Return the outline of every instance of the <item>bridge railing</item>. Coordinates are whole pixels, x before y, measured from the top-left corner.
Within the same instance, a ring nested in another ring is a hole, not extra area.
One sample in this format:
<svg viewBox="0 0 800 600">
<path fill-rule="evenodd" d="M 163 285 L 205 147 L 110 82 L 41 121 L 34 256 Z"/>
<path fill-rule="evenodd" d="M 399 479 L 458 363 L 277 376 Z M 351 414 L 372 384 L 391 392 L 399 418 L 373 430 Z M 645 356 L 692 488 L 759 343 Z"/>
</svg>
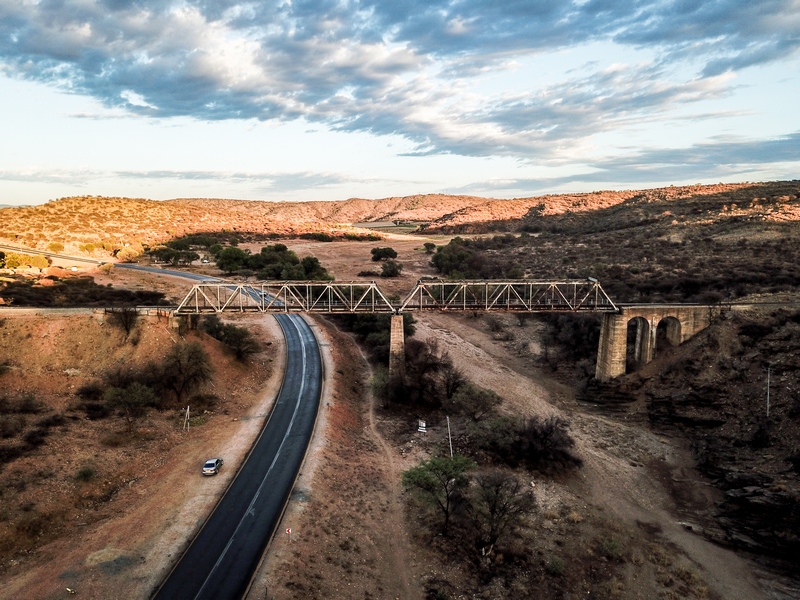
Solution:
<svg viewBox="0 0 800 600">
<path fill-rule="evenodd" d="M 547 312 L 567 311 L 617 312 L 617 307 L 597 281 L 592 279 L 552 281 L 522 280 L 484 280 L 462 281 L 428 280 L 422 279 L 404 300 L 398 310 L 488 311 Z"/>
<path fill-rule="evenodd" d="M 450 281 L 434 279 L 421 279 L 414 288 L 399 305 L 393 304 L 375 282 L 319 282 L 315 281 L 271 282 L 256 284 L 242 284 L 231 282 L 205 282 L 194 285 L 175 311 L 180 314 L 217 313 L 225 311 L 275 313 L 297 312 L 338 313 L 394 313 L 425 310 L 458 311 L 575 312 L 581 311 L 616 312 L 617 307 L 595 279 L 557 281 L 511 280 Z"/>
<path fill-rule="evenodd" d="M 275 313 L 300 312 L 335 313 L 354 313 L 395 312 L 395 308 L 374 282 L 355 282 L 345 283 L 335 282 L 299 281 L 255 284 L 219 283 L 203 283 L 195 285 L 176 309 L 177 314 L 207 313 L 229 311 Z"/>
</svg>

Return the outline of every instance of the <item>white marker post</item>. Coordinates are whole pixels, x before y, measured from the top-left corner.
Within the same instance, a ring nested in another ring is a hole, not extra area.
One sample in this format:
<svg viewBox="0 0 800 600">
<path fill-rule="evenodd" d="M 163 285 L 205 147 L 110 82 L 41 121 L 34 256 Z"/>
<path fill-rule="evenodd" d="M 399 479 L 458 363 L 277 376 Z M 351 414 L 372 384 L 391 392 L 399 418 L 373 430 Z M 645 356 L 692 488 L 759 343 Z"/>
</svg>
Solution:
<svg viewBox="0 0 800 600">
<path fill-rule="evenodd" d="M 453 453 L 452 440 L 450 426 L 449 416 L 446 416 L 448 432 L 448 437 L 449 443 L 451 460 L 453 457 Z"/>
<path fill-rule="evenodd" d="M 291 534 L 291 528 L 287 528 L 286 531 L 286 532 L 287 535 L 290 543 L 292 541 Z"/>
</svg>

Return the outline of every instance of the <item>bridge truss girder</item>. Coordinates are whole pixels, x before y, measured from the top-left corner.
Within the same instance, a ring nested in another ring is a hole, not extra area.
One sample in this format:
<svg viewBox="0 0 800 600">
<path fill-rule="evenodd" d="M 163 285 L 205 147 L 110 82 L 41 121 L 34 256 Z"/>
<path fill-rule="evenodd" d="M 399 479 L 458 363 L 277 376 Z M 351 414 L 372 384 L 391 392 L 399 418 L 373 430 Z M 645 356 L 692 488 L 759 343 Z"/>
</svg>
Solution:
<svg viewBox="0 0 800 600">
<path fill-rule="evenodd" d="M 311 281 L 301 281 L 293 282 L 283 281 L 274 283 L 240 284 L 229 282 L 196 284 L 178 306 L 175 314 L 221 313 L 225 311 L 274 313 L 311 312 L 330 314 L 343 313 L 356 313 L 395 312 L 395 308 L 374 282 L 358 282 L 342 283 Z"/>
<path fill-rule="evenodd" d="M 570 280 L 556 281 L 510 280 L 452 281 L 422 279 L 399 305 L 394 305 L 374 282 L 351 282 L 347 283 L 308 281 L 240 284 L 229 282 L 195 284 L 176 310 L 176 314 L 218 313 L 226 311 L 271 313 L 312 312 L 329 314 L 344 313 L 394 313 L 429 310 L 451 311 L 581 312 L 617 312 L 617 308 L 596 280 Z"/>
<path fill-rule="evenodd" d="M 525 280 L 489 280 L 467 281 L 421 280 L 398 308 L 398 312 L 409 310 L 472 311 L 556 312 L 576 312 L 580 311 L 603 312 L 617 312 L 617 307 L 595 279 L 578 280 L 547 281 Z"/>
</svg>

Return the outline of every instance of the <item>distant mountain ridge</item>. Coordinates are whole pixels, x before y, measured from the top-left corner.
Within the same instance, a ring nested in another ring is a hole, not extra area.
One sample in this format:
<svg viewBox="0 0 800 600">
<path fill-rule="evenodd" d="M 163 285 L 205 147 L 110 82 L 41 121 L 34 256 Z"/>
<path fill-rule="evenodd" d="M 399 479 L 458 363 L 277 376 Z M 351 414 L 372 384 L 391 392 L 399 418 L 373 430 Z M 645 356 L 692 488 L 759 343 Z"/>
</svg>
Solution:
<svg viewBox="0 0 800 600">
<path fill-rule="evenodd" d="M 649 190 L 609 191 L 503 199 L 433 194 L 386 198 L 375 200 L 356 198 L 340 201 L 286 202 L 188 198 L 159 201 L 143 199 L 96 197 L 68 197 L 37 206 L 1 208 L 0 213 L 0 239 L 41 248 L 52 242 L 62 243 L 68 251 L 78 251 L 80 245 L 120 247 L 127 243 L 153 244 L 190 233 L 222 230 L 288 236 L 312 232 L 353 232 L 352 223 L 406 221 L 421 223 L 427 232 L 473 233 L 509 227 L 532 216 L 577 215 L 589 216 L 594 211 L 625 217 L 638 207 L 699 202 L 704 198 L 714 198 L 714 206 L 731 199 L 729 210 L 748 212 L 769 205 L 769 218 L 777 220 L 800 220 L 798 200 L 799 182 L 776 182 L 764 184 L 741 183 L 658 188 Z"/>
</svg>

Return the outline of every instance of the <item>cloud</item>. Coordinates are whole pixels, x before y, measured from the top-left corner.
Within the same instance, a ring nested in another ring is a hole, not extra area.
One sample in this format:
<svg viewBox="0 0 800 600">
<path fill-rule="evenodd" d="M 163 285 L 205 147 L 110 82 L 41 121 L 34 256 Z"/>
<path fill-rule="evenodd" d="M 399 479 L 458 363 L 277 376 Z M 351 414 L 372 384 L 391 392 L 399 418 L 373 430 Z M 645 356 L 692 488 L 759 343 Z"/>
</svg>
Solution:
<svg viewBox="0 0 800 600">
<path fill-rule="evenodd" d="M 800 44 L 800 13 L 794 0 L 711 0 L 705 3 L 682 0 L 590 0 L 586 1 L 516 0 L 489 3 L 484 0 L 365 0 L 361 2 L 310 0 L 247 2 L 235 0 L 100 0 L 72 3 L 44 0 L 40 2 L 0 3 L 0 70 L 10 75 L 44 82 L 99 99 L 104 105 L 155 118 L 187 116 L 205 120 L 235 119 L 292 120 L 301 118 L 343 130 L 402 135 L 416 144 L 416 154 L 515 155 L 528 157 L 547 154 L 559 145 L 628 124 L 677 106 L 725 93 L 727 83 L 719 75 L 795 55 Z M 475 91 L 474 78 L 524 59 L 592 42 L 611 42 L 623 48 L 650 50 L 655 58 L 651 65 L 595 65 L 592 72 L 508 96 Z M 675 78 L 678 64 L 691 74 Z"/>
<path fill-rule="evenodd" d="M 163 180 L 177 180 L 223 182 L 229 182 L 233 184 L 250 183 L 259 184 L 258 191 L 271 192 L 282 192 L 323 188 L 351 181 L 351 179 L 338 174 L 307 172 L 283 173 L 266 173 L 199 171 L 182 171 L 163 170 L 159 171 L 117 171 L 112 175 L 124 179 Z"/>
<path fill-rule="evenodd" d="M 655 149 L 631 153 L 624 156 L 587 162 L 582 172 L 560 177 L 522 178 L 474 182 L 457 190 L 461 193 L 492 192 L 521 192 L 527 194 L 538 193 L 542 190 L 551 190 L 567 184 L 616 184 L 620 182 L 631 184 L 663 185 L 688 181 L 717 181 L 744 170 L 757 171 L 763 167 L 783 163 L 795 174 L 800 163 L 800 131 L 789 135 L 767 140 L 722 139 L 685 148 Z"/>
</svg>

